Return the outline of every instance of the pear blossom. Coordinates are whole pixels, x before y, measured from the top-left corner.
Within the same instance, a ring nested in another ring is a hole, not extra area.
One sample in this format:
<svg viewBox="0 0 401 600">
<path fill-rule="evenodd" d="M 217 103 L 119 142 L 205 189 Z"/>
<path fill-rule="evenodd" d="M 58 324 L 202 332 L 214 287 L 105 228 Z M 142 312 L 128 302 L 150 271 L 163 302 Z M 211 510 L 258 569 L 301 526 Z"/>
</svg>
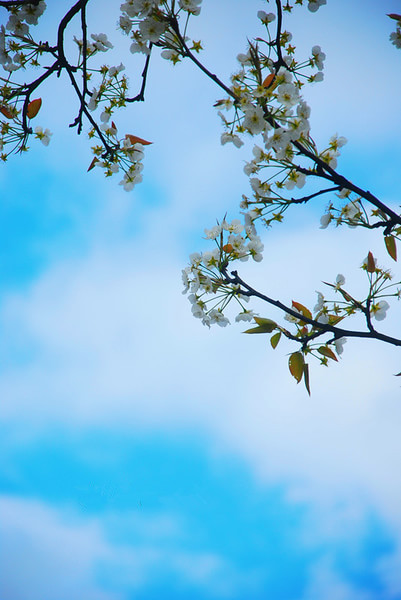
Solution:
<svg viewBox="0 0 401 600">
<path fill-rule="evenodd" d="M 308 7 L 308 9 L 312 12 L 316 12 L 322 5 L 326 5 L 327 1 L 328 0 L 309 0 Z"/>
<path fill-rule="evenodd" d="M 221 144 L 224 145 L 230 142 L 234 144 L 237 148 L 240 148 L 243 144 L 244 143 L 238 135 L 226 132 L 224 132 L 221 136 Z"/>
<path fill-rule="evenodd" d="M 385 301 L 380 301 L 377 303 L 375 303 L 371 306 L 370 311 L 371 314 L 376 320 L 381 321 L 385 319 L 387 310 L 390 308 L 389 304 Z"/>
<path fill-rule="evenodd" d="M 265 11 L 261 10 L 260 9 L 257 13 L 257 17 L 261 20 L 263 24 L 267 25 L 275 20 L 276 16 L 274 13 L 266 13 Z"/>
<path fill-rule="evenodd" d="M 193 15 L 196 16 L 200 14 L 201 7 L 199 5 L 201 4 L 202 0 L 179 0 L 179 4 L 180 8 Z"/>
<path fill-rule="evenodd" d="M 299 94 L 297 88 L 291 83 L 282 83 L 277 89 L 277 100 L 282 104 L 288 108 L 290 108 L 296 104 L 299 100 Z"/>
<path fill-rule="evenodd" d="M 324 295 L 320 292 L 316 292 L 318 296 L 318 299 L 316 304 L 313 310 L 316 313 L 320 312 L 324 307 Z"/>
<path fill-rule="evenodd" d="M 47 129 L 43 130 L 42 127 L 38 126 L 35 129 L 35 137 L 41 141 L 43 145 L 48 146 L 50 141 L 50 136 L 51 138 L 52 134 L 49 129 Z"/>
<path fill-rule="evenodd" d="M 342 337 L 334 340 L 334 344 L 337 354 L 340 355 L 343 353 L 343 347 L 346 342 L 347 342 L 347 338 L 343 337 Z"/>
<path fill-rule="evenodd" d="M 214 228 L 204 230 L 206 238 L 207 239 L 215 239 L 219 237 L 221 233 L 222 229 L 221 225 L 217 225 L 213 227 Z"/>
<path fill-rule="evenodd" d="M 389 37 L 390 41 L 397 47 L 395 48 L 401 48 L 401 28 L 397 27 L 396 31 L 391 33 Z"/>
<path fill-rule="evenodd" d="M 125 67 L 121 62 L 120 65 L 111 67 L 109 69 L 108 74 L 110 77 L 114 77 L 118 75 L 121 71 L 125 70 Z"/>
<path fill-rule="evenodd" d="M 210 320 L 209 322 L 218 324 L 220 327 L 224 327 L 231 322 L 224 315 L 221 310 L 216 309 L 212 309 L 209 313 L 208 315 Z"/>
<path fill-rule="evenodd" d="M 154 43 L 158 42 L 160 37 L 165 31 L 168 25 L 167 22 L 156 21 L 155 19 L 150 18 L 143 21 L 139 23 L 139 29 L 143 39 Z"/>
<path fill-rule="evenodd" d="M 325 54 L 318 45 L 314 45 L 316 46 L 313 46 L 312 51 L 313 62 L 320 72 L 323 70 L 323 63 L 326 58 Z"/>
<path fill-rule="evenodd" d="M 107 35 L 103 33 L 99 33 L 101 34 L 91 34 L 91 38 L 94 40 L 94 44 L 93 44 L 96 49 L 100 51 L 105 52 L 109 49 L 113 48 L 113 46 L 109 40 L 107 39 Z"/>
<path fill-rule="evenodd" d="M 87 106 L 88 108 L 88 110 L 93 111 L 97 108 L 98 100 L 100 90 L 96 88 L 94 88 L 91 94 L 91 96 L 90 101 L 89 101 Z"/>
<path fill-rule="evenodd" d="M 260 133 L 264 130 L 266 123 L 264 117 L 263 109 L 259 106 L 253 106 L 245 111 L 245 117 L 243 121 L 243 127 L 247 129 L 252 135 L 256 135 Z"/>
<path fill-rule="evenodd" d="M 344 275 L 340 274 L 338 274 L 336 278 L 336 289 L 340 289 L 345 283 L 345 279 Z"/>
<path fill-rule="evenodd" d="M 245 309 L 235 317 L 235 322 L 239 322 L 243 321 L 248 322 L 252 321 L 255 315 L 254 311 L 252 310 L 247 310 Z"/>
<path fill-rule="evenodd" d="M 235 234 L 238 234 L 242 232 L 244 228 L 244 226 L 240 220 L 239 219 L 235 219 L 229 224 L 225 221 L 222 222 L 222 229 L 226 231 L 228 231 Z"/>
</svg>

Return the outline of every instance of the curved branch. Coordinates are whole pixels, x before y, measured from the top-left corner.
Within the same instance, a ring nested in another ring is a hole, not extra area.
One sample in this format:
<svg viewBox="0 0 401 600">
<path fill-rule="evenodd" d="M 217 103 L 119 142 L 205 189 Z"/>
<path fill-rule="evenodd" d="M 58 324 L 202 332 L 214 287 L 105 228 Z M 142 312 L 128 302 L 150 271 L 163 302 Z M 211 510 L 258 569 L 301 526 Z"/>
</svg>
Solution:
<svg viewBox="0 0 401 600">
<path fill-rule="evenodd" d="M 343 337 L 347 337 L 375 339 L 388 343 L 395 346 L 401 346 L 401 340 L 376 331 L 371 324 L 372 329 L 368 331 L 358 331 L 345 329 L 332 325 L 323 323 L 300 314 L 299 312 L 287 306 L 280 301 L 271 298 L 257 291 L 241 279 L 236 271 L 231 272 L 232 277 L 230 277 L 225 269 L 221 269 L 227 283 L 242 286 L 241 294 L 250 297 L 256 297 L 278 308 L 283 312 L 303 321 L 319 331 L 302 338 L 295 338 L 302 343 L 314 339 L 325 333 L 332 333 L 336 339 Z"/>
</svg>

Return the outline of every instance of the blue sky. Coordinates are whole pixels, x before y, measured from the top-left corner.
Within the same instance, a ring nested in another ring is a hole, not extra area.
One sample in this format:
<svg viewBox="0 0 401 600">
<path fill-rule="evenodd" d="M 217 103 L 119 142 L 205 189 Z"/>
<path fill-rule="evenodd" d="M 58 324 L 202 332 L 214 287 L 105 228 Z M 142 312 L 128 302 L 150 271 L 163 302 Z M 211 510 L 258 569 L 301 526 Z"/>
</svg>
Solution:
<svg viewBox="0 0 401 600">
<path fill-rule="evenodd" d="M 312 369 L 312 398 L 289 377 L 285 343 L 273 353 L 263 336 L 243 336 L 239 326 L 209 331 L 192 318 L 186 298 L 181 293 L 181 270 L 190 252 L 208 248 L 202 232 L 227 212 L 236 218 L 241 195 L 250 189 L 242 167 L 251 150 L 220 147 L 220 124 L 212 105 L 222 94 L 187 63 L 174 67 L 157 57 L 151 67 L 146 103 L 118 115 L 118 128 L 155 142 L 146 149 L 144 182 L 129 194 L 96 170 L 85 173 L 91 159 L 88 141 L 67 128 L 77 110 L 63 80 L 42 90 L 43 105 L 37 119 L 54 133 L 48 149 L 33 140 L 29 154 L 12 158 L 0 171 L 0 292 L 0 428 L 1 600 L 210 600 L 266 600 L 398 600 L 401 596 L 400 383 L 391 375 L 400 371 L 399 350 L 349 340 L 339 365 Z M 400 53 L 387 42 L 392 25 L 385 12 L 399 12 L 399 1 L 349 3 L 344 0 L 332 0 L 315 15 L 299 7 L 287 21 L 301 54 L 318 43 L 327 54 L 325 81 L 305 93 L 312 107 L 312 134 L 321 143 L 336 132 L 349 138 L 338 168 L 362 186 L 398 206 L 400 146 L 398 125 Z M 277 297 L 313 304 L 322 280 L 332 280 L 341 271 L 357 290 L 364 282 L 358 268 L 369 249 L 389 266 L 382 240 L 355 230 L 318 229 L 324 203 L 290 213 L 286 223 L 262 234 L 265 245 L 264 261 L 243 271 L 250 280 Z M 246 38 L 261 34 L 255 13 L 267 3 L 251 0 L 204 0 L 201 14 L 191 25 L 192 38 L 204 41 L 204 61 L 225 78 L 236 69 L 235 55 L 245 49 Z M 116 50 L 106 57 L 110 64 L 126 63 L 134 91 L 141 62 L 126 51 L 123 39 L 109 27 L 117 18 L 118 2 L 115 17 L 104 18 L 105 10 L 89 12 L 90 32 L 109 31 Z M 69 2 L 58 2 L 42 18 L 43 37 Z M 394 333 L 399 330 L 396 305 L 382 329 Z"/>
</svg>

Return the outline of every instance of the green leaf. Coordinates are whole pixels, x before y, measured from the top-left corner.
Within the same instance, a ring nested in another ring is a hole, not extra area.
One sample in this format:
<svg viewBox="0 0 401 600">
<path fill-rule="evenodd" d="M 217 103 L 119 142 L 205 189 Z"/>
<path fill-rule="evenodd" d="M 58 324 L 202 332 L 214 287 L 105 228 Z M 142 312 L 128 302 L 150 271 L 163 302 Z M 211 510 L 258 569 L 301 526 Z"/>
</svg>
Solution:
<svg viewBox="0 0 401 600">
<path fill-rule="evenodd" d="M 336 356 L 332 350 L 327 346 L 322 346 L 318 348 L 318 352 L 322 355 L 326 357 L 330 358 L 338 362 L 338 360 Z"/>
<path fill-rule="evenodd" d="M 289 360 L 289 369 L 292 376 L 296 379 L 298 384 L 300 382 L 303 376 L 304 372 L 304 358 L 301 352 L 295 352 L 290 355 Z"/>
<path fill-rule="evenodd" d="M 245 331 L 243 332 L 246 333 L 270 333 L 275 329 L 277 328 L 277 323 L 272 320 L 264 318 L 256 317 L 254 317 L 254 321 L 258 324 L 258 327 L 252 328 Z"/>
<path fill-rule="evenodd" d="M 277 346 L 280 340 L 281 336 L 281 331 L 280 331 L 276 333 L 271 337 L 270 342 L 273 349 L 275 349 Z"/>
<path fill-rule="evenodd" d="M 391 258 L 395 261 L 397 261 L 397 250 L 395 238 L 393 236 L 389 235 L 384 237 L 386 247 L 387 251 Z"/>
</svg>

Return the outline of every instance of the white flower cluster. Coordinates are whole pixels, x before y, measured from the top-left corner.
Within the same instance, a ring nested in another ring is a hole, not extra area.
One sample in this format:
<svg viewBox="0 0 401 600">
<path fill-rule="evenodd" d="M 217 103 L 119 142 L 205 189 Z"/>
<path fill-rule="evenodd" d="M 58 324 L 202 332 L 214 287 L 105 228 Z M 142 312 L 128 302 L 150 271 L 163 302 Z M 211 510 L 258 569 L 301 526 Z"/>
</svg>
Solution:
<svg viewBox="0 0 401 600">
<path fill-rule="evenodd" d="M 245 131 L 252 136 L 262 135 L 265 148 L 255 146 L 253 152 L 254 158 L 245 165 L 244 172 L 251 177 L 251 184 L 254 194 L 254 201 L 245 199 L 240 208 L 247 210 L 251 204 L 256 205 L 249 213 L 252 220 L 268 214 L 274 219 L 281 220 L 286 201 L 278 191 L 284 187 L 288 190 L 296 188 L 301 189 L 305 184 L 309 170 L 300 163 L 293 160 L 298 153 L 294 147 L 294 143 L 305 143 L 308 148 L 316 148 L 310 136 L 310 108 L 300 95 L 301 77 L 307 77 L 309 82 L 321 81 L 325 55 L 319 46 L 313 46 L 309 60 L 298 64 L 293 58 L 293 48 L 290 43 L 292 37 L 289 32 L 282 32 L 283 50 L 289 52 L 282 57 L 287 66 L 281 66 L 276 72 L 270 49 L 268 56 L 264 55 L 257 44 L 250 44 L 247 53 L 239 54 L 237 58 L 241 66 L 241 70 L 233 75 L 231 88 L 234 97 L 219 100 L 215 105 L 228 111 L 234 107 L 236 112 L 231 120 L 220 109 L 218 113 L 222 121 L 224 130 L 221 136 L 221 144 L 232 143 L 238 148 L 243 144 L 242 135 Z M 321 160 L 334 168 L 340 148 L 346 140 L 335 136 L 330 141 L 329 147 L 318 155 Z M 254 176 L 266 167 L 278 165 L 282 176 L 275 183 L 277 189 L 272 190 L 271 177 L 267 180 Z M 257 16 L 267 27 L 273 20 L 274 15 L 259 11 Z M 314 75 L 305 75 L 302 70 L 311 68 L 317 70 Z M 271 219 L 264 218 L 266 224 L 270 224 Z M 279 211 L 273 212 L 278 203 Z"/>
<path fill-rule="evenodd" d="M 174 13 L 173 8 L 169 6 L 167 0 L 128 0 L 121 5 L 121 15 L 119 23 L 120 27 L 126 34 L 131 36 L 132 43 L 130 49 L 131 53 L 142 53 L 146 55 L 150 54 L 150 43 L 154 44 L 159 43 L 168 50 L 161 54 L 165 58 L 176 62 L 179 51 L 175 34 L 169 27 L 173 16 L 177 16 L 180 11 L 184 11 L 189 15 L 199 15 L 201 0 L 178 0 L 178 12 Z"/>
<path fill-rule="evenodd" d="M 333 204 L 330 204 L 326 213 L 320 218 L 320 228 L 323 229 L 327 228 L 331 221 L 335 222 L 337 226 L 345 223 L 351 228 L 355 228 L 359 225 L 368 223 L 366 218 L 364 209 L 362 205 L 360 197 L 351 198 L 351 190 L 344 188 L 342 188 L 339 194 L 336 194 L 339 199 L 347 199 L 348 201 L 345 205 L 340 208 L 335 207 Z"/>
<path fill-rule="evenodd" d="M 15 71 L 21 68 L 24 64 L 17 45 L 13 42 L 12 38 L 26 38 L 29 34 L 29 25 L 37 25 L 38 19 L 46 9 L 46 3 L 42 0 L 36 5 L 32 4 L 28 4 L 18 7 L 14 7 L 10 13 L 8 21 L 4 28 L 3 24 L 0 28 L 0 63 L 4 69 L 9 72 Z M 6 38 L 11 35 L 11 42 L 7 45 Z"/>
<path fill-rule="evenodd" d="M 195 253 L 190 256 L 190 265 L 182 271 L 184 289 L 183 293 L 189 293 L 188 299 L 192 305 L 192 312 L 195 317 L 200 318 L 206 326 L 216 323 L 220 326 L 225 326 L 230 322 L 224 314 L 224 309 L 233 298 L 240 304 L 242 310 L 236 317 L 236 321 L 251 321 L 254 315 L 253 311 L 245 309 L 244 303 L 250 299 L 241 293 L 240 288 L 226 281 L 224 272 L 230 262 L 236 260 L 246 261 L 251 257 L 257 262 L 262 260 L 263 245 L 253 226 L 249 224 L 245 226 L 236 218 L 230 223 L 225 221 L 204 232 L 208 240 L 215 240 L 217 246 L 214 250 L 201 253 Z"/>
</svg>

